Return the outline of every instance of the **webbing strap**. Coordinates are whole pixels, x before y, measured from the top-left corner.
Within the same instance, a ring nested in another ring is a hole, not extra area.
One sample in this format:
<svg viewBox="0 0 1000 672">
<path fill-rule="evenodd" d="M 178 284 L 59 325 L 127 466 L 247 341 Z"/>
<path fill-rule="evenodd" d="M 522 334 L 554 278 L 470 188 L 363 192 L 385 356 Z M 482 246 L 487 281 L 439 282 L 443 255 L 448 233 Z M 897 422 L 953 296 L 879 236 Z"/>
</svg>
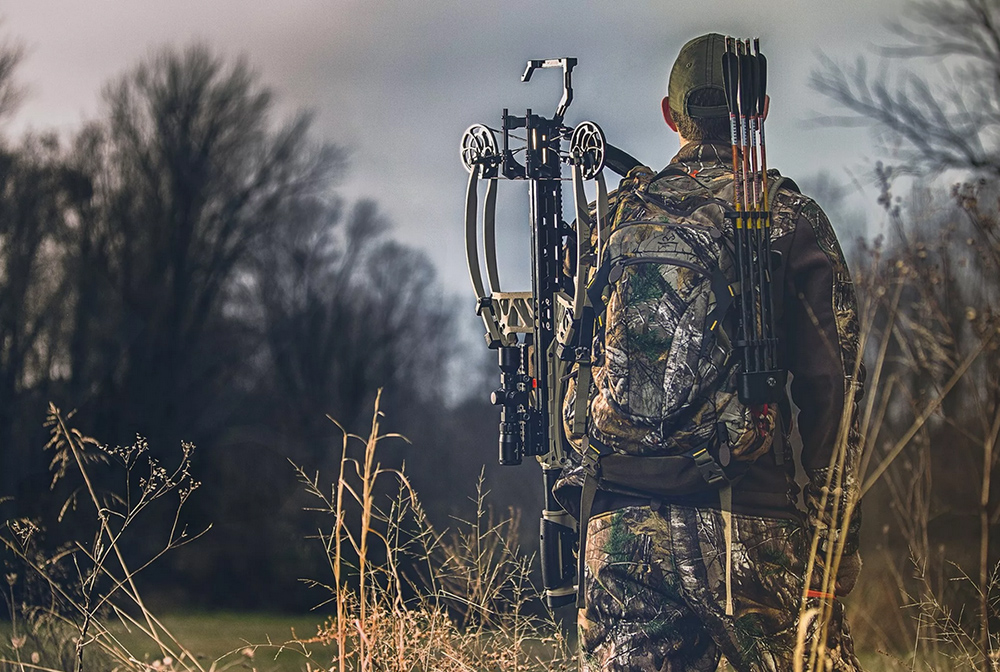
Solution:
<svg viewBox="0 0 1000 672">
<path fill-rule="evenodd" d="M 584 479 L 581 495 L 579 519 L 579 537 L 577 579 L 577 608 L 582 609 L 586 606 L 585 589 L 585 566 L 586 544 L 589 520 L 597 490 L 597 480 L 588 473 Z"/>
<path fill-rule="evenodd" d="M 732 488 L 730 484 L 720 490 L 720 507 L 724 526 L 725 562 L 725 614 L 729 616 L 733 615 L 732 582 L 732 562 L 733 556 L 732 543 Z"/>
<path fill-rule="evenodd" d="M 715 330 L 716 326 L 722 321 L 735 301 L 738 283 L 730 283 L 720 268 L 716 266 L 713 270 L 710 282 L 715 301 L 715 308 L 706 316 L 706 330 L 710 332 Z"/>
<path fill-rule="evenodd" d="M 599 267 L 587 287 L 587 292 L 590 303 L 594 310 L 595 316 L 599 324 L 603 325 L 605 311 L 607 307 L 603 297 L 604 290 L 608 286 L 611 267 L 611 265 L 606 259 Z"/>
<path fill-rule="evenodd" d="M 588 525 L 598 487 L 601 457 L 612 452 L 610 448 L 600 442 L 584 435 L 582 446 L 582 465 L 584 473 L 584 480 L 581 492 L 578 531 L 577 603 L 577 607 L 581 609 L 585 607 L 585 554 Z"/>
</svg>

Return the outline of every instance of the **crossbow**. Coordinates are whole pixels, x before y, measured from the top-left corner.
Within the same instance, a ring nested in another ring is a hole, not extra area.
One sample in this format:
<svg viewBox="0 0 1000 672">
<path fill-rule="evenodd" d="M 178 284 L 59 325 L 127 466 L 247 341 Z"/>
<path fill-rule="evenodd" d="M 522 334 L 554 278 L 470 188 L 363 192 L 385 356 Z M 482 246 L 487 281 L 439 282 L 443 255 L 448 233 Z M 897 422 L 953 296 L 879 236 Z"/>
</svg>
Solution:
<svg viewBox="0 0 1000 672">
<path fill-rule="evenodd" d="M 561 411 L 566 382 L 572 367 L 577 366 L 577 390 L 590 390 L 591 348 L 595 314 L 585 287 L 608 225 L 608 192 L 602 169 L 608 167 L 623 176 L 640 162 L 606 142 L 602 128 L 587 120 L 571 128 L 562 122 L 573 97 L 571 78 L 577 58 L 530 60 L 520 80 L 527 83 L 538 68 L 562 68 L 564 92 L 552 117 L 539 116 L 528 109 L 523 117 L 502 112 L 501 143 L 498 147 L 496 130 L 477 123 L 466 130 L 461 141 L 461 160 L 469 172 L 465 214 L 466 253 L 477 309 L 485 327 L 487 346 L 498 351 L 500 387 L 491 394 L 491 402 L 500 408 L 499 439 L 499 464 L 520 465 L 524 456 L 534 456 L 541 465 L 545 497 L 540 526 L 542 576 L 546 604 L 552 609 L 575 601 L 576 563 L 572 555 L 577 536 L 576 522 L 554 498 L 551 490 L 569 456 Z M 532 288 L 530 292 L 503 292 L 500 287 L 496 246 L 496 189 L 500 179 L 528 181 L 530 207 Z M 564 165 L 570 167 L 576 218 L 574 227 L 563 220 L 562 186 Z M 588 394 L 578 394 L 571 436 L 584 437 Z M 479 182 L 487 182 L 482 211 L 483 260 L 479 256 Z M 586 195 L 585 180 L 595 182 L 596 204 L 592 212 Z"/>
</svg>

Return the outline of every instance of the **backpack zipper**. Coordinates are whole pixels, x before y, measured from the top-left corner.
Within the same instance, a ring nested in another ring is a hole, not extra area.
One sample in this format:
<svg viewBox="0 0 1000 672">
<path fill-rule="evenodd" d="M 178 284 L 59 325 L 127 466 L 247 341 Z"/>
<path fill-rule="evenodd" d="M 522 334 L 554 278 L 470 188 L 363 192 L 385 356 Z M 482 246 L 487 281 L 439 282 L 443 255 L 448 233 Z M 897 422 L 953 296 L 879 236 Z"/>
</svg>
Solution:
<svg viewBox="0 0 1000 672">
<path fill-rule="evenodd" d="M 620 260 L 614 263 L 609 273 L 608 280 L 608 284 L 613 284 L 621 277 L 625 267 L 649 263 L 667 264 L 686 268 L 706 277 L 710 277 L 710 272 L 706 269 L 691 262 L 676 258 L 663 255 L 644 255 L 640 257 L 631 257 Z"/>
</svg>

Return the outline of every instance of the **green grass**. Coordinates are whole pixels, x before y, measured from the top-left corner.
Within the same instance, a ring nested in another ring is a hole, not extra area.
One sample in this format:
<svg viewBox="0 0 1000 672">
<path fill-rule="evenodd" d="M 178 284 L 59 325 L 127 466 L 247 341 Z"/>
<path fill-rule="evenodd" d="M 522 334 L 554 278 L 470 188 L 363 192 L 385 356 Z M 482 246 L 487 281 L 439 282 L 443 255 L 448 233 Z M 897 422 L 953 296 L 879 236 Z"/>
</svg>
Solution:
<svg viewBox="0 0 1000 672">
<path fill-rule="evenodd" d="M 295 638 L 308 639 L 315 634 L 324 617 L 320 615 L 283 615 L 252 613 L 210 612 L 206 613 L 184 613 L 165 616 L 160 619 L 170 631 L 199 661 L 207 671 L 216 660 L 215 670 L 256 670 L 260 672 L 297 672 L 306 669 L 306 664 L 311 660 L 313 669 L 326 669 L 334 649 L 311 643 L 309 647 L 317 658 L 309 659 L 303 656 L 301 646 L 282 649 L 281 645 Z M 156 646 L 141 634 L 122 632 L 119 639 L 137 659 L 152 662 L 162 657 Z M 0 621 L 0 637 L 9 638 L 10 622 Z M 252 658 L 242 653 L 249 648 L 254 649 Z"/>
<path fill-rule="evenodd" d="M 305 669 L 306 659 L 302 654 L 302 646 L 281 649 L 282 645 L 296 638 L 307 639 L 313 636 L 324 617 L 318 615 L 292 616 L 252 613 L 215 612 L 179 614 L 163 617 L 163 623 L 183 645 L 200 659 L 203 665 L 219 660 L 218 668 L 248 669 L 252 666 L 259 670 L 289 671 Z M 128 646 L 137 657 L 147 654 L 154 659 L 159 657 L 159 651 L 146 640 L 144 647 L 140 641 Z M 316 654 L 322 654 L 325 647 L 315 644 L 308 646 Z M 252 660 L 240 652 L 246 649 L 256 647 Z M 313 667 L 323 664 L 323 660 L 313 662 Z"/>
</svg>

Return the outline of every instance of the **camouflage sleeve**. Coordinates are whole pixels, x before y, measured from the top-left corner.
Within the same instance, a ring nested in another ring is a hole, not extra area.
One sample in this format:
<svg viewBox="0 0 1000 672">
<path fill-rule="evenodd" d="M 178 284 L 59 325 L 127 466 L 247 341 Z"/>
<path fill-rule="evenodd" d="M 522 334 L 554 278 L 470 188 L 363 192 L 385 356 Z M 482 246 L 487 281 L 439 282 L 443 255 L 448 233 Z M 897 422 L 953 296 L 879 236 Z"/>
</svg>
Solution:
<svg viewBox="0 0 1000 672">
<path fill-rule="evenodd" d="M 804 494 L 810 523 L 824 541 L 836 539 L 850 504 L 855 512 L 847 527 L 846 552 L 856 551 L 860 525 L 859 480 L 860 443 L 857 407 L 863 392 L 864 369 L 859 359 L 859 328 L 855 290 L 840 246 L 826 214 L 812 200 L 804 199 L 791 245 L 786 273 L 788 368 L 793 377 L 791 388 L 792 398 L 799 410 L 798 424 L 803 443 L 802 463 L 809 478 Z"/>
</svg>

